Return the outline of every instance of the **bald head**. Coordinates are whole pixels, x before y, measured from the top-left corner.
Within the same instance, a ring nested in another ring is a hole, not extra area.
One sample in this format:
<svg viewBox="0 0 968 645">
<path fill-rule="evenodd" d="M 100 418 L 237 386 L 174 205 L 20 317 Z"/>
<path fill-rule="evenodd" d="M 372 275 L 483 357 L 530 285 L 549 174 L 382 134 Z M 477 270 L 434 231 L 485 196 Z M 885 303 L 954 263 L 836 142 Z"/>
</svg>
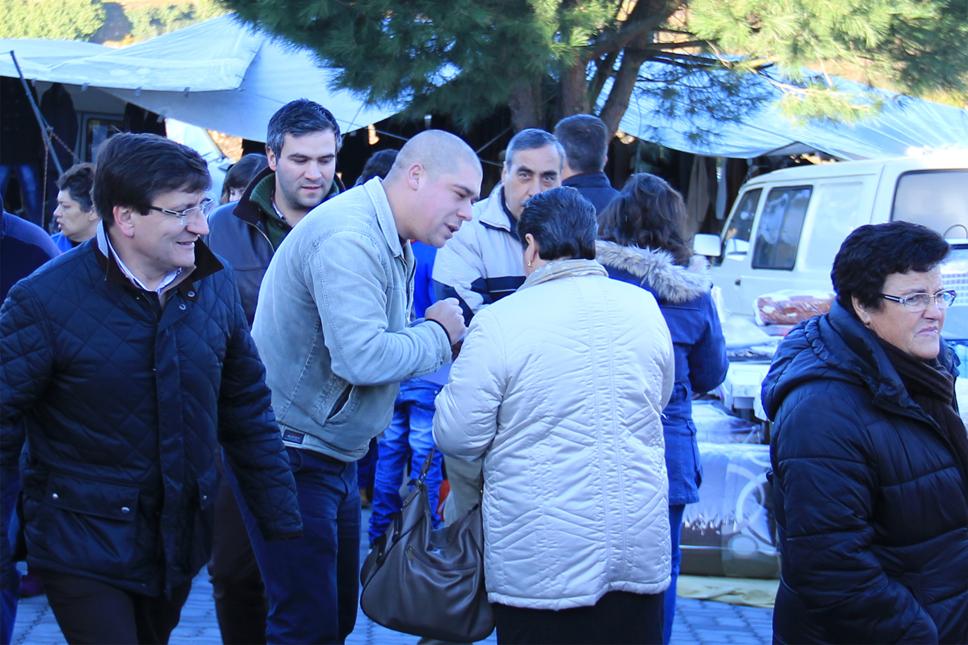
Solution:
<svg viewBox="0 0 968 645">
<path fill-rule="evenodd" d="M 469 221 L 472 216 L 471 206 L 479 196 L 482 178 L 481 164 L 473 150 L 457 136 L 438 130 L 427 130 L 410 139 L 400 151 L 383 185 L 401 239 L 416 239 L 439 248 L 457 232 L 462 222 Z"/>
<path fill-rule="evenodd" d="M 481 172 L 480 162 L 475 152 L 460 138 L 448 132 L 440 130 L 426 130 L 411 138 L 399 152 L 390 174 L 404 173 L 414 164 L 420 164 L 427 173 L 434 177 L 439 176 L 441 172 L 454 170 L 457 161 L 465 163 Z M 389 174 L 387 178 L 392 180 Z"/>
</svg>

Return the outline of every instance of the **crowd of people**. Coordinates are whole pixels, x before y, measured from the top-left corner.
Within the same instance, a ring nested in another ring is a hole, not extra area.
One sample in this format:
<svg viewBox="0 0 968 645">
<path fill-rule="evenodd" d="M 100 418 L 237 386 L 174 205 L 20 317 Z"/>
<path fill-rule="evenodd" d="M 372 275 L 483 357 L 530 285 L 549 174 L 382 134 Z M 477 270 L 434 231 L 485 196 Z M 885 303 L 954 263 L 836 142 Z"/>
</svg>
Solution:
<svg viewBox="0 0 968 645">
<path fill-rule="evenodd" d="M 343 136 L 335 116 L 322 106 L 302 98 L 284 105 L 268 122 L 265 154 L 246 154 L 227 174 L 218 205 L 206 196 L 212 179 L 197 152 L 155 134 L 116 134 L 101 147 L 95 164 L 74 165 L 58 181 L 55 237 L 4 211 L 0 236 L 0 531 L 1 643 L 8 644 L 15 616 L 18 558 L 40 579 L 63 635 L 71 643 L 165 643 L 175 626 L 195 575 L 207 564 L 221 634 L 225 643 L 342 643 L 354 628 L 358 612 L 361 526 L 361 460 L 375 455 L 369 541 L 379 541 L 400 508 L 403 482 L 425 464 L 434 523 L 445 526 L 480 507 L 484 523 L 486 587 L 500 643 L 669 643 L 673 625 L 684 507 L 698 501 L 702 476 L 691 400 L 723 383 L 729 362 L 709 279 L 688 246 L 684 198 L 660 177 L 639 172 L 617 191 L 604 173 L 609 131 L 594 115 L 569 115 L 550 132 L 531 128 L 516 133 L 507 145 L 500 182 L 481 200 L 482 162 L 462 138 L 426 129 L 395 150 L 375 154 L 353 187 L 346 189 L 336 171 Z M 831 273 L 838 298 L 831 312 L 795 328 L 781 345 L 764 386 L 764 405 L 775 422 L 772 444 L 774 505 L 784 566 L 774 626 L 778 642 L 968 642 L 968 443 L 954 397 L 955 362 L 939 335 L 955 293 L 942 288 L 938 266 L 949 248 L 941 237 L 920 226 L 897 222 L 858 229 L 841 247 Z"/>
</svg>

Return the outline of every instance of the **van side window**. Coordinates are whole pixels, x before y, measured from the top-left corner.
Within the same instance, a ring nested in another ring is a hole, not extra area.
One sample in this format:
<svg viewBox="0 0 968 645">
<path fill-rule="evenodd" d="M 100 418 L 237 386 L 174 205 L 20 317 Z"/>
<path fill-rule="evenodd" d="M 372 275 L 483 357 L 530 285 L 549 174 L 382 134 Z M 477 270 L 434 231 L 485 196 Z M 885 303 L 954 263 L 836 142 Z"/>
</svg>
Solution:
<svg viewBox="0 0 968 645">
<path fill-rule="evenodd" d="M 774 188 L 768 193 L 757 230 L 752 261 L 752 268 L 792 270 L 795 266 L 801 231 L 812 193 L 812 187 L 808 186 Z"/>
<path fill-rule="evenodd" d="M 968 237 L 968 174 L 966 170 L 927 170 L 903 173 L 898 180 L 895 193 L 891 219 L 906 221 L 923 225 L 947 237 L 958 239 Z"/>
<path fill-rule="evenodd" d="M 842 243 L 854 229 L 869 222 L 871 217 L 869 210 L 862 207 L 873 188 L 872 183 L 873 178 L 861 177 L 819 183 L 815 186 L 812 198 L 815 216 L 808 218 L 801 236 L 801 248 L 799 253 L 802 258 L 801 269 L 829 271 L 832 266 L 834 258 Z"/>
<path fill-rule="evenodd" d="M 744 193 L 738 205 L 731 216 L 723 236 L 723 255 L 734 253 L 745 254 L 748 250 L 754 218 L 762 189 L 754 189 Z"/>
</svg>

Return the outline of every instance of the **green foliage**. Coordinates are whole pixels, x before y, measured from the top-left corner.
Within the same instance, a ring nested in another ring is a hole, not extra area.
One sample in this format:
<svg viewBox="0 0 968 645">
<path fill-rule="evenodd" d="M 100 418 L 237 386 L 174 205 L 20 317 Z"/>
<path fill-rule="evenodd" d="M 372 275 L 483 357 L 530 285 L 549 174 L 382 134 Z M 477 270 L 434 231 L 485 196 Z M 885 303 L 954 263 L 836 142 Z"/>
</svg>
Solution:
<svg viewBox="0 0 968 645">
<path fill-rule="evenodd" d="M 193 23 L 221 15 L 228 12 L 215 0 L 195 0 L 191 2 L 185 2 L 173 3 L 162 6 L 131 8 L 127 9 L 125 13 L 132 26 L 130 34 L 131 39 L 135 41 L 143 40 L 185 27 Z"/>
<path fill-rule="evenodd" d="M 600 115 L 614 130 L 632 94 L 641 62 L 660 59 L 690 71 L 724 69 L 740 74 L 778 70 L 793 81 L 775 85 L 786 93 L 790 113 L 851 118 L 877 107 L 871 100 L 838 93 L 823 73 L 828 69 L 859 69 L 870 79 L 918 93 L 937 89 L 963 92 L 968 84 L 968 1 L 959 0 L 588 0 L 239 0 L 222 0 L 245 20 L 315 50 L 321 59 L 344 69 L 337 84 L 364 94 L 372 102 L 408 100 L 414 113 L 444 112 L 466 125 L 508 104 L 516 124 L 551 124 L 561 114 L 590 109 L 605 86 L 612 88 Z M 711 74 L 720 92 L 685 90 L 697 103 L 689 109 L 707 110 L 720 119 L 722 96 L 735 96 L 741 76 Z M 680 92 L 654 84 L 651 91 L 681 107 Z"/>
<path fill-rule="evenodd" d="M 963 94 L 968 88 L 968 49 L 964 46 L 968 33 L 968 4 L 963 0 L 866 0 L 862 2 L 844 2 L 838 0 L 694 0 L 690 4 L 690 28 L 699 37 L 716 43 L 726 51 L 746 54 L 775 63 L 789 77 L 803 82 L 803 87 L 787 87 L 785 106 L 790 113 L 806 117 L 838 115 L 853 119 L 877 107 L 866 97 L 849 96 L 838 92 L 831 83 L 805 77 L 808 70 L 822 73 L 829 69 L 849 69 L 860 72 L 868 83 L 886 83 L 901 90 L 916 94 L 938 90 Z"/>
<path fill-rule="evenodd" d="M 53 0 L 37 2 L 28 2 L 24 0 L 0 0 L 0 38 L 36 38 L 78 40 L 87 40 L 104 24 L 105 12 L 101 0 Z"/>
</svg>

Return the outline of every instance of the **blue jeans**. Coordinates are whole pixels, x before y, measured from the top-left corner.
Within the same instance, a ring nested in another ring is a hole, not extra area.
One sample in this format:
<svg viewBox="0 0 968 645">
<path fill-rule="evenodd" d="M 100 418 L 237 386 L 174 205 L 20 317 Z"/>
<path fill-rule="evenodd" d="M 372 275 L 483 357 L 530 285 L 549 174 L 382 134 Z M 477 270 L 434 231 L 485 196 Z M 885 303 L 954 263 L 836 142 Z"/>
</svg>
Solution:
<svg viewBox="0 0 968 645">
<path fill-rule="evenodd" d="M 403 482 L 405 464 L 409 452 L 411 477 L 416 477 L 433 447 L 432 422 L 435 410 L 434 401 L 440 390 L 440 386 L 421 379 L 412 379 L 402 384 L 396 401 L 392 420 L 378 444 L 378 456 L 374 484 L 372 510 L 368 532 L 370 544 L 374 543 L 386 530 L 393 514 L 400 511 L 402 503 L 400 489 Z M 437 451 L 425 481 L 428 491 L 428 497 L 435 525 L 439 523 L 439 517 L 436 513 L 442 476 L 442 457 Z"/>
<path fill-rule="evenodd" d="M 226 463 L 225 471 L 236 495 L 264 583 L 268 605 L 266 640 L 270 643 L 341 643 L 353 630 L 357 616 L 361 513 L 356 464 L 340 462 L 309 450 L 286 448 L 295 480 L 303 526 L 303 537 L 266 542 L 240 492 L 238 484 Z"/>
<path fill-rule="evenodd" d="M 682 522 L 685 505 L 669 505 L 669 516 L 671 535 L 671 578 L 670 585 L 665 593 L 664 612 L 663 642 L 667 645 L 670 641 L 675 614 L 677 581 L 679 576 L 681 561 L 681 551 L 680 547 Z"/>
</svg>

